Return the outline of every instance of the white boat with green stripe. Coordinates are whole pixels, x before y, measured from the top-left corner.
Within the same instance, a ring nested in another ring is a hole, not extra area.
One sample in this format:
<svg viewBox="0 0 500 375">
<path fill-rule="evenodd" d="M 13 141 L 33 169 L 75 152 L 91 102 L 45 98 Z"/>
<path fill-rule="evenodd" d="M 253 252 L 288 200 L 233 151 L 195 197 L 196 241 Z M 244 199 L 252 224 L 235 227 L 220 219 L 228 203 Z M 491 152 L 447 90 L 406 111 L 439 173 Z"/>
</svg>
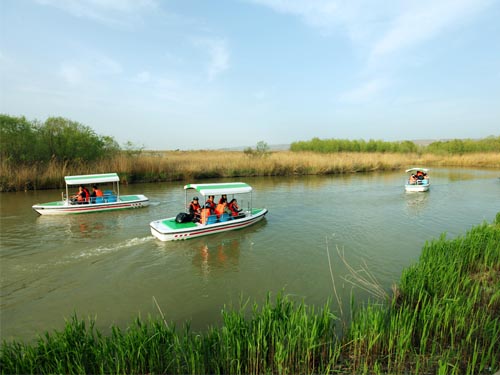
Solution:
<svg viewBox="0 0 500 375">
<path fill-rule="evenodd" d="M 36 204 L 31 207 L 41 215 L 64 215 L 109 211 L 149 206 L 149 200 L 146 196 L 141 194 L 133 195 L 120 195 L 119 186 L 119 177 L 117 173 L 107 173 L 105 174 L 82 175 L 72 176 L 65 176 L 66 191 L 61 193 L 62 200 L 45 203 Z M 81 185 L 89 188 L 95 184 L 103 192 L 103 196 L 99 197 L 89 197 L 85 202 L 76 202 L 71 199 L 69 191 L 71 186 L 79 186 Z"/>
<path fill-rule="evenodd" d="M 152 235 L 162 241 L 166 241 L 185 240 L 207 235 L 219 233 L 231 230 L 241 229 L 250 226 L 263 219 L 268 211 L 266 208 L 253 208 L 252 203 L 252 187 L 246 183 L 240 182 L 232 182 L 228 183 L 190 184 L 183 186 L 186 193 L 185 204 L 186 208 L 188 205 L 188 193 L 193 191 L 203 197 L 203 202 L 200 202 L 201 206 L 205 207 L 206 199 L 210 196 L 215 196 L 216 201 L 223 195 L 227 196 L 228 202 L 238 197 L 238 205 L 242 208 L 237 215 L 225 212 L 221 214 L 213 214 L 206 216 L 199 221 L 190 216 L 186 213 L 181 213 L 176 216 L 158 220 L 152 221 L 150 225 Z M 188 217 L 188 222 L 181 222 L 180 217 Z"/>
</svg>

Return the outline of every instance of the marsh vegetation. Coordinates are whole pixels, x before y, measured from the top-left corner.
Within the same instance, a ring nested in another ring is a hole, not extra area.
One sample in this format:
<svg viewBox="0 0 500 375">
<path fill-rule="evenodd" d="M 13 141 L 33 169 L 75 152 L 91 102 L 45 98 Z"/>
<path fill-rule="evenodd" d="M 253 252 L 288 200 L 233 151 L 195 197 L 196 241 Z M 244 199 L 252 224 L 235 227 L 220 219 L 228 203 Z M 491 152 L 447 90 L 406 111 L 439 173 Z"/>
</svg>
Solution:
<svg viewBox="0 0 500 375">
<path fill-rule="evenodd" d="M 313 308 L 290 296 L 277 295 L 259 306 L 246 301 L 241 302 L 239 308 L 223 308 L 221 324 L 202 331 L 192 331 L 188 321 L 180 328 L 166 321 L 159 304 L 157 317 L 135 320 L 125 330 L 112 325 L 110 334 L 105 335 L 95 328 L 93 319 L 83 320 L 75 316 L 67 322 L 63 330 L 43 333 L 33 342 L 2 342 L 0 354 L 0 364 L 3 373 L 149 373 L 182 374 L 229 373 L 234 374 L 349 373 L 482 374 L 493 373 L 500 368 L 500 241 L 500 212 L 494 224 L 484 223 L 473 228 L 465 235 L 449 240 L 443 236 L 426 244 L 417 263 L 404 270 L 399 283 L 381 297 L 353 309 L 350 317 L 341 317 L 341 313 L 332 310 L 328 302 L 321 308 Z"/>
<path fill-rule="evenodd" d="M 146 151 L 130 142 L 121 148 L 112 137 L 98 135 L 88 126 L 60 117 L 51 117 L 44 122 L 30 121 L 23 117 L 0 115 L 0 191 L 14 191 L 40 189 L 61 188 L 64 176 L 97 173 L 118 172 L 124 182 L 149 182 L 257 176 L 321 175 L 377 171 L 402 170 L 414 165 L 500 168 L 500 137 L 490 137 L 480 140 L 456 140 L 432 143 L 424 148 L 410 141 L 396 142 L 330 139 L 326 140 L 315 139 L 292 143 L 289 151 L 270 151 L 266 142 L 260 141 L 255 148 L 248 147 L 241 151 L 216 151 L 210 150 L 188 151 Z"/>
</svg>

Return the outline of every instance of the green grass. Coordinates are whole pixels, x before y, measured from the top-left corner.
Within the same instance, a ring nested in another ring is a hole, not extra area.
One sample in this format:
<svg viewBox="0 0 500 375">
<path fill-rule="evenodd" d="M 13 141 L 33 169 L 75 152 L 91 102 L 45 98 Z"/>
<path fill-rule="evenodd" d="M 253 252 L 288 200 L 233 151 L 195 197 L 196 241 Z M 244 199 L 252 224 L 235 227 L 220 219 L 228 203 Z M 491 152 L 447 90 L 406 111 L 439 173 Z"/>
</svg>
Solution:
<svg viewBox="0 0 500 375">
<path fill-rule="evenodd" d="M 3 342 L 0 351 L 1 373 L 150 373 L 173 374 L 268 374 L 367 373 L 372 374 L 401 373 L 424 374 L 492 374 L 500 369 L 500 212 L 494 225 L 484 224 L 474 227 L 464 236 L 449 241 L 445 236 L 426 244 L 417 263 L 403 271 L 400 283 L 386 301 L 373 301 L 354 310 L 350 324 L 343 326 L 331 310 L 327 302 L 320 310 L 281 294 L 274 299 L 269 296 L 262 306 L 241 302 L 238 309 L 223 308 L 221 326 L 208 327 L 204 332 L 192 332 L 188 322 L 180 329 L 162 319 L 137 319 L 124 330 L 114 326 L 106 337 L 96 329 L 92 320 L 84 321 L 74 317 L 67 322 L 64 330 L 42 334 L 35 343 Z M 345 327 L 341 337 L 336 336 L 335 326 Z"/>
</svg>

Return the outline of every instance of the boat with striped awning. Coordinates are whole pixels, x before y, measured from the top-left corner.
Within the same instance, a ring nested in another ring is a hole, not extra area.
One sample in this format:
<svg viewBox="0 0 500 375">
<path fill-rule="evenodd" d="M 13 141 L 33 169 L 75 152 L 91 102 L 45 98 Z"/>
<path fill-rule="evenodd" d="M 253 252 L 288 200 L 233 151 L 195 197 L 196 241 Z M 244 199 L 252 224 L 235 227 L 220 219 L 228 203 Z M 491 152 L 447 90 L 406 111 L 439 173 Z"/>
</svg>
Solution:
<svg viewBox="0 0 500 375">
<path fill-rule="evenodd" d="M 151 231 L 152 235 L 162 241 L 166 241 L 183 240 L 247 227 L 259 221 L 264 218 L 268 211 L 266 208 L 253 208 L 252 203 L 252 187 L 246 183 L 240 182 L 233 182 L 229 183 L 189 184 L 184 186 L 185 194 L 185 206 L 188 207 L 188 193 L 193 192 L 199 194 L 204 198 L 201 207 L 203 207 L 200 216 L 193 215 L 186 212 L 181 212 L 176 216 L 153 221 L 150 224 Z M 237 200 L 234 196 L 245 197 L 240 201 L 245 202 L 240 206 L 243 207 L 246 203 L 246 208 L 232 211 L 228 209 L 219 212 L 210 210 L 206 204 L 211 196 L 216 197 L 220 197 L 219 202 L 226 196 L 228 202 Z"/>
<path fill-rule="evenodd" d="M 65 176 L 66 190 L 61 193 L 61 200 L 33 205 L 32 208 L 41 215 L 62 215 L 109 211 L 114 210 L 145 207 L 149 205 L 149 200 L 146 196 L 141 194 L 131 195 L 120 195 L 119 184 L 120 179 L 117 173 L 107 173 L 105 174 L 82 175 L 72 176 Z M 91 186 L 96 184 L 103 194 L 95 197 L 88 196 L 84 199 L 79 201 L 71 197 L 69 190 L 71 186 Z"/>
</svg>

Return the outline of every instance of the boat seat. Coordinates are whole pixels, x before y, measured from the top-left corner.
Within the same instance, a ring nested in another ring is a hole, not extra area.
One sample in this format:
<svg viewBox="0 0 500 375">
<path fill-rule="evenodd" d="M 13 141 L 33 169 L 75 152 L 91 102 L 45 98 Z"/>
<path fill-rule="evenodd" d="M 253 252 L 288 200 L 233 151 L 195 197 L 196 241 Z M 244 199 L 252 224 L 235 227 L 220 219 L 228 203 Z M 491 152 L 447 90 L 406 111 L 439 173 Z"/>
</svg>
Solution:
<svg viewBox="0 0 500 375">
<path fill-rule="evenodd" d="M 228 221 L 230 218 L 229 214 L 227 213 L 223 213 L 220 217 L 219 221 L 222 222 Z"/>
<path fill-rule="evenodd" d="M 113 195 L 112 196 L 108 196 L 107 198 L 107 202 L 117 202 L 117 197 Z"/>
<path fill-rule="evenodd" d="M 212 224 L 217 222 L 217 216 L 215 215 L 211 215 L 209 216 L 208 216 L 206 224 Z"/>
<path fill-rule="evenodd" d="M 102 203 L 104 202 L 104 198 L 102 197 L 94 197 L 96 198 L 92 198 L 94 199 L 94 203 Z"/>
</svg>

